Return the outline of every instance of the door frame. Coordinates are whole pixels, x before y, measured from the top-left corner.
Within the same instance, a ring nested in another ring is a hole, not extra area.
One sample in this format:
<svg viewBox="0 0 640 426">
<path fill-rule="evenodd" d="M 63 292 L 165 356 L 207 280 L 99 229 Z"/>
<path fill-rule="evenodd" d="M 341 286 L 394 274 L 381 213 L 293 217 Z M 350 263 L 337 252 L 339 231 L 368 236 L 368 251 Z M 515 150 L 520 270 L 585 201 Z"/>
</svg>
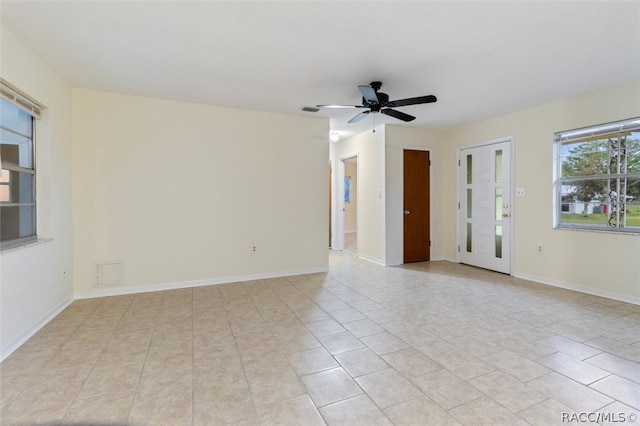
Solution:
<svg viewBox="0 0 640 426">
<path fill-rule="evenodd" d="M 338 157 L 337 189 L 337 201 L 336 206 L 337 210 L 336 221 L 336 249 L 339 250 L 344 251 L 344 238 L 345 218 L 344 211 L 345 207 L 344 196 L 345 184 L 344 186 L 345 170 L 345 160 L 355 158 L 356 162 L 356 185 L 358 185 L 360 172 L 359 161 L 359 152 L 345 155 Z M 360 209 L 357 207 L 356 218 L 356 234 L 358 235 L 360 223 Z M 359 244 L 357 241 L 356 248 L 356 255 L 360 253 L 358 249 Z"/>
<path fill-rule="evenodd" d="M 456 161 L 459 161 L 462 150 L 492 145 L 499 143 L 508 143 L 510 154 L 510 174 L 509 178 L 510 186 L 511 211 L 508 220 L 510 229 L 509 246 L 509 275 L 514 275 L 515 269 L 515 219 L 516 215 L 515 200 L 515 136 L 511 135 L 492 139 L 458 146 L 456 150 Z M 460 243 L 463 232 L 461 228 L 461 218 L 462 212 L 460 208 L 456 208 L 456 248 Z M 460 198 L 462 184 L 460 177 L 459 165 L 456 169 L 456 198 L 457 206 L 461 206 L 462 201 Z M 460 264 L 460 252 L 456 249 L 456 262 Z"/>
</svg>

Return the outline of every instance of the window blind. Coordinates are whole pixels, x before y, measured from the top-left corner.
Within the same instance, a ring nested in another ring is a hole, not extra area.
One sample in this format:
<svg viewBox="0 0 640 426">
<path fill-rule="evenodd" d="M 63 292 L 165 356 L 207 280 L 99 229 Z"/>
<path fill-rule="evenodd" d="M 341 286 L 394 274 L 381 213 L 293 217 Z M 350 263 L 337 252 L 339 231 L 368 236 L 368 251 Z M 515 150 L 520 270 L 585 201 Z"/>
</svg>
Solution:
<svg viewBox="0 0 640 426">
<path fill-rule="evenodd" d="M 41 118 L 41 113 L 45 108 L 44 106 L 9 83 L 4 79 L 0 77 L 0 96 L 24 110 L 28 113 L 37 118 Z"/>
<path fill-rule="evenodd" d="M 634 118 L 618 122 L 605 124 L 560 132 L 555 134 L 555 142 L 565 142 L 580 139 L 590 139 L 606 135 L 627 132 L 631 130 L 636 130 L 640 129 L 640 118 Z"/>
</svg>

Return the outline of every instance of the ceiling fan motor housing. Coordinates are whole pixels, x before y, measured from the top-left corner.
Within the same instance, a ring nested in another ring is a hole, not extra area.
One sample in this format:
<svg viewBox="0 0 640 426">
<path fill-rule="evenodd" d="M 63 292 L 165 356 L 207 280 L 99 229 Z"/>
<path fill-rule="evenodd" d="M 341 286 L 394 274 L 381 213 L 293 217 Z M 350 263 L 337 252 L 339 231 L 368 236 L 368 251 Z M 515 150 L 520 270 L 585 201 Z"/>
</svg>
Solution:
<svg viewBox="0 0 640 426">
<path fill-rule="evenodd" d="M 363 106 L 370 108 L 372 112 L 379 112 L 381 108 L 385 106 L 388 102 L 389 98 L 388 94 L 382 92 L 378 92 L 382 85 L 382 83 L 378 81 L 370 82 L 370 87 L 374 90 L 377 98 L 377 102 L 372 100 L 368 100 L 363 96 L 362 101 Z"/>
<path fill-rule="evenodd" d="M 374 112 L 379 112 L 381 108 L 387 104 L 389 100 L 389 96 L 386 93 L 378 92 L 376 94 L 378 98 L 378 102 L 373 102 L 366 100 L 363 96 L 362 100 L 363 106 L 369 108 Z"/>
</svg>

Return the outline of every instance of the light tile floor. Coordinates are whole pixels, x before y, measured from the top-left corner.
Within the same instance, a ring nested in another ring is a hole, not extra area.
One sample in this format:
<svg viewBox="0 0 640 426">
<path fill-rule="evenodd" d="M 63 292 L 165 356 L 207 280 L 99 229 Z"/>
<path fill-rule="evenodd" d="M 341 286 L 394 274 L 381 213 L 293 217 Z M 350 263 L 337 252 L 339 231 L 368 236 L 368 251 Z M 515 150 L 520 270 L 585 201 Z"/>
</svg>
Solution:
<svg viewBox="0 0 640 426">
<path fill-rule="evenodd" d="M 640 306 L 550 287 L 470 267 L 444 262 L 430 262 L 386 269 L 346 253 L 330 253 L 330 272 L 317 274 L 134 295 L 75 301 L 0 365 L 1 393 L 0 424 L 82 424 L 185 425 L 227 424 L 298 425 L 333 424 L 366 425 L 528 424 L 539 425 L 564 424 L 577 413 L 600 413 L 599 424 L 619 424 L 619 416 L 640 416 Z"/>
</svg>

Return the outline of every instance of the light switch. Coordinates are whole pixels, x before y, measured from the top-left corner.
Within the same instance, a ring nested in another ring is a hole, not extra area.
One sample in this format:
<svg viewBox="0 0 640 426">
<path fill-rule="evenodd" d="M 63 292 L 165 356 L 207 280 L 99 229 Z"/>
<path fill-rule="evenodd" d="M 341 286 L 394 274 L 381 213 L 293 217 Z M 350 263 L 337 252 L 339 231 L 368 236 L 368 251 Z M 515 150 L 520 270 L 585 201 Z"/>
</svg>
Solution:
<svg viewBox="0 0 640 426">
<path fill-rule="evenodd" d="M 519 197 L 524 197 L 525 195 L 525 188 L 521 187 L 520 188 L 516 188 L 516 196 Z"/>
</svg>

